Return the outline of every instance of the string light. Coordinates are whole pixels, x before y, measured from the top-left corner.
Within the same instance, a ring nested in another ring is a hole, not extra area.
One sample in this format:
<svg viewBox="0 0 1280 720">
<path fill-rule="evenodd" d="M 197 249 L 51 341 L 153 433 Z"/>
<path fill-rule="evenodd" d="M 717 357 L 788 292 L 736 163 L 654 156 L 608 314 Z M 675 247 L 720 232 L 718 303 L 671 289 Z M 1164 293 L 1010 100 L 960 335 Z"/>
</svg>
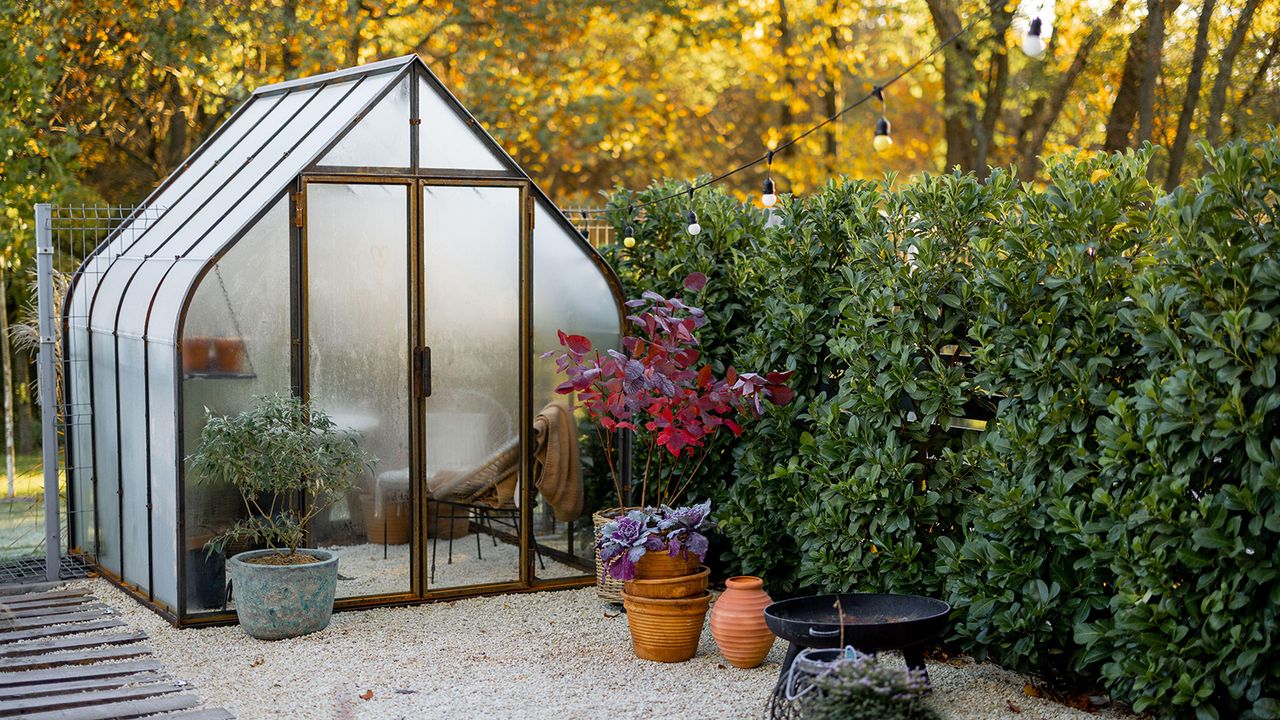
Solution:
<svg viewBox="0 0 1280 720">
<path fill-rule="evenodd" d="M 856 108 L 873 99 L 880 99 L 882 106 L 882 116 L 877 122 L 873 146 L 880 152 L 892 146 L 891 126 L 884 112 L 884 101 L 883 90 L 902 79 L 955 42 L 975 27 L 978 23 L 991 17 L 993 10 L 989 8 L 973 17 L 964 25 L 932 47 L 929 51 L 903 68 L 872 91 L 857 99 L 816 124 L 777 145 L 765 154 L 700 182 L 693 183 L 685 190 L 679 190 L 643 201 L 634 207 L 642 208 L 676 199 L 687 193 L 690 199 L 688 231 L 696 236 L 702 229 L 692 208 L 692 195 L 695 190 L 713 185 L 771 159 L 772 155 L 799 143 L 806 138 L 838 120 Z M 594 214 L 605 210 L 592 210 Z M 776 188 L 774 192 L 776 204 Z"/>
<path fill-rule="evenodd" d="M 876 86 L 873 90 L 873 95 L 881 102 L 881 116 L 876 123 L 873 144 L 874 149 L 878 152 L 885 152 L 893 143 L 891 135 L 891 126 L 886 116 L 886 107 L 887 105 L 884 94 L 884 88 L 881 86 Z"/>
<path fill-rule="evenodd" d="M 1022 50 L 1028 56 L 1034 59 L 1039 59 L 1044 56 L 1046 49 L 1046 44 L 1043 37 L 1043 24 L 1040 17 L 1035 17 L 1029 22 L 1027 31 L 1022 40 Z"/>
<path fill-rule="evenodd" d="M 701 232 L 702 228 L 698 221 L 698 218 L 693 208 L 694 186 L 691 184 L 688 190 L 689 202 L 689 207 L 687 217 L 688 222 L 687 231 L 691 236 L 696 236 Z"/>
<path fill-rule="evenodd" d="M 761 199 L 762 205 L 766 208 L 770 208 L 774 207 L 778 200 L 776 192 L 775 184 L 771 176 L 771 168 L 774 151 L 770 150 L 767 156 L 767 164 L 768 170 L 764 181 L 763 192 Z"/>
<path fill-rule="evenodd" d="M 625 227 L 625 232 L 623 240 L 624 247 L 630 249 L 636 245 L 636 240 L 633 227 L 631 223 L 633 221 L 635 208 L 633 204 L 628 207 L 628 223 Z"/>
</svg>

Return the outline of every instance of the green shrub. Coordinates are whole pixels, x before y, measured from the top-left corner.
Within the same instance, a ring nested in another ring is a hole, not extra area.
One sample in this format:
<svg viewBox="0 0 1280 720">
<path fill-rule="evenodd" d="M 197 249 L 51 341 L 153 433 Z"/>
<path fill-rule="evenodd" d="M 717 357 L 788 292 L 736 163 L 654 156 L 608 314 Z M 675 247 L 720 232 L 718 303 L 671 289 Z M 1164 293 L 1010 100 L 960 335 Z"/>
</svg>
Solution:
<svg viewBox="0 0 1280 720">
<path fill-rule="evenodd" d="M 1136 708 L 1175 718 L 1193 707 L 1199 717 L 1280 718 L 1280 575 L 1280 506 L 1280 388 L 1276 379 L 1280 350 L 1280 228 L 1276 227 L 1280 184 L 1280 143 L 1273 140 L 1257 149 L 1238 143 L 1208 155 L 1208 176 L 1162 200 L 1169 241 L 1148 270 L 1137 277 L 1129 318 L 1140 338 L 1146 376 L 1111 404 L 1112 417 L 1099 424 L 1103 469 L 1102 486 L 1084 503 L 1105 510 L 1079 533 L 1114 575 L 1106 617 L 1076 627 L 1075 639 L 1101 667 L 1102 677 Z"/>
<path fill-rule="evenodd" d="M 832 396 L 817 398 L 803 419 L 810 430 L 801 435 L 798 451 L 806 482 L 802 482 L 792 528 L 800 547 L 798 584 L 826 590 L 872 589 L 937 594 L 942 586 L 932 561 L 938 539 L 951 532 L 971 475 L 969 453 L 975 435 L 951 430 L 951 418 L 963 416 L 973 390 L 971 372 L 962 358 L 969 352 L 966 332 L 971 308 L 968 251 L 970 238 L 984 232 L 986 192 L 972 176 L 926 177 L 896 192 L 885 186 L 847 186 L 850 197 L 842 214 L 850 248 L 847 260 L 830 281 L 839 300 L 826 346 L 833 359 Z"/>
<path fill-rule="evenodd" d="M 948 600 L 961 611 L 954 619 L 953 632 L 973 654 L 1014 668 L 1065 671 L 1078 653 L 1070 629 L 1106 606 L 1107 591 L 1091 547 L 1074 537 L 1100 510 L 1086 501 L 1097 487 L 1099 451 L 1095 428 L 1114 396 L 1132 381 L 1138 345 L 1120 316 L 1135 273 L 1150 259 L 1152 188 L 1145 178 L 1146 157 L 1117 155 L 1084 161 L 1064 157 L 1046 168 L 1052 184 L 1042 192 L 1022 192 L 1005 172 L 994 172 L 987 186 L 1002 222 L 973 242 L 975 316 L 970 330 L 977 384 L 1000 398 L 997 421 L 984 436 L 977 492 L 964 507 L 964 538 L 957 544 L 943 538 L 941 558 Z"/>
<path fill-rule="evenodd" d="M 708 303 L 708 357 L 738 366 L 794 369 L 795 403 L 771 410 L 737 443 L 724 442 L 704 469 L 694 494 L 715 498 L 732 570 L 763 576 L 775 597 L 822 590 L 864 589 L 924 593 L 948 598 L 955 608 L 951 640 L 969 652 L 1014 667 L 1102 680 L 1116 698 L 1165 716 L 1280 718 L 1277 609 L 1280 605 L 1280 393 L 1276 384 L 1280 339 L 1280 235 L 1276 227 L 1280 138 L 1258 145 L 1235 144 L 1209 154 L 1210 175 L 1167 196 L 1144 180 L 1150 152 L 1051 160 L 1048 188 L 1021 185 L 1001 170 L 983 182 L 960 173 L 906 183 L 834 181 L 809 198 L 785 198 L 768 228 L 765 214 L 714 190 L 699 191 L 695 204 L 705 231 L 695 238 L 684 232 L 684 201 L 660 204 L 647 211 L 635 253 L 621 259 L 624 280 L 670 289 L 690 270 L 706 272 L 721 295 Z M 989 414 L 995 418 L 982 433 L 956 430 L 951 418 Z M 618 224 L 631 196 L 621 195 L 611 204 Z M 671 191 L 652 187 L 640 199 Z"/>
</svg>

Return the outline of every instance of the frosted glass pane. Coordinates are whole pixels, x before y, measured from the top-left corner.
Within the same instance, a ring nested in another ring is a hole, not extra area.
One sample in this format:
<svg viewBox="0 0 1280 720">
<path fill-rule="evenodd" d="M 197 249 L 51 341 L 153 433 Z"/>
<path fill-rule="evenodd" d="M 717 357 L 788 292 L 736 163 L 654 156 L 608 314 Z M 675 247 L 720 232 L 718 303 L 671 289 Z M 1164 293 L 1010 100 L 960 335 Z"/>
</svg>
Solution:
<svg viewBox="0 0 1280 720">
<path fill-rule="evenodd" d="M 406 168 L 410 166 L 410 106 L 409 89 L 412 76 L 407 76 L 393 89 L 320 160 L 319 165 L 332 166 L 385 167 Z"/>
<path fill-rule="evenodd" d="M 339 426 L 358 431 L 362 448 L 378 459 L 369 476 L 360 480 L 355 491 L 312 523 L 313 543 L 339 554 L 339 598 L 411 591 L 410 510 L 408 331 L 408 186 L 380 184 L 358 185 L 311 184 L 307 186 L 307 252 L 309 393 L 314 406 L 327 412 Z"/>
<path fill-rule="evenodd" d="M 144 591 L 149 587 L 150 550 L 148 540 L 147 477 L 147 425 L 145 396 L 144 351 L 143 341 L 137 339 L 117 338 L 119 366 L 120 417 L 119 421 L 122 498 L 122 525 L 124 529 L 123 566 L 121 574 L 124 580 L 137 586 Z"/>
<path fill-rule="evenodd" d="M 151 441 L 149 463 L 151 475 L 152 569 L 154 597 L 172 608 L 177 608 L 177 536 L 176 467 L 178 447 L 174 376 L 175 352 L 170 345 L 151 345 L 147 347 L 150 414 L 149 432 Z"/>
<path fill-rule="evenodd" d="M 424 187 L 423 191 L 424 311 L 425 343 L 431 349 L 433 394 L 426 400 L 425 428 L 427 484 L 438 513 L 446 516 L 441 529 L 461 520 L 451 536 L 463 529 L 492 536 L 474 543 L 454 537 L 449 558 L 433 547 L 431 586 L 440 587 L 519 580 L 518 524 L 520 437 L 519 425 L 520 193 L 516 187 Z M 483 509 L 484 504 L 496 505 L 497 509 Z"/>
<path fill-rule="evenodd" d="M 272 122 L 265 118 L 283 96 L 274 96 L 260 99 L 251 98 L 247 107 L 197 155 L 189 160 L 189 166 L 176 168 L 174 180 L 148 205 L 155 208 L 169 208 L 177 206 L 181 200 L 191 195 L 194 187 L 215 167 L 220 167 L 231 148 L 242 144 L 255 125 Z M 134 221 L 113 240 L 109 249 L 111 253 L 119 254 L 132 245 L 142 229 L 154 221 L 157 213 L 149 210 L 139 219 Z M 273 121 L 278 124 L 280 115 Z M 202 194 L 209 194 L 206 188 Z"/>
<path fill-rule="evenodd" d="M 306 109 L 311 109 L 331 97 L 320 90 L 285 94 L 271 109 L 263 121 L 248 131 L 240 142 L 228 150 L 221 163 L 202 178 L 187 196 L 170 207 L 129 250 L 127 255 L 140 257 L 151 252 L 170 259 L 177 255 L 182 254 L 215 223 L 223 223 L 230 207 L 253 189 L 265 173 L 296 140 L 290 137 L 289 130 Z M 269 191 L 273 195 L 279 191 L 278 187 Z"/>
<path fill-rule="evenodd" d="M 501 171 L 507 169 L 505 165 L 482 138 L 482 132 L 468 127 L 455 111 L 431 84 L 424 79 L 419 79 L 419 109 L 422 122 L 418 127 L 419 137 L 419 163 L 422 168 L 472 169 Z"/>
<path fill-rule="evenodd" d="M 163 264 L 178 254 L 185 255 L 165 278 L 151 308 L 147 337 L 150 342 L 173 343 L 177 319 L 192 282 L 202 267 L 201 261 L 217 256 L 256 215 L 280 198 L 281 193 L 339 131 L 391 81 L 393 73 L 353 80 L 316 90 L 299 91 L 285 95 L 260 124 L 222 164 L 239 165 L 239 172 L 220 183 L 213 176 L 201 182 L 198 193 L 210 201 L 201 208 L 186 201 L 156 222 L 156 227 L 129 252 L 132 257 L 155 251 L 154 262 Z M 252 156 L 240 156 L 246 147 L 256 144 L 260 147 Z M 306 98 L 314 96 L 313 101 L 304 105 Z M 181 231 L 169 238 L 180 227 Z"/>
<path fill-rule="evenodd" d="M 593 532 L 590 513 L 617 503 L 607 464 L 590 420 L 575 408 L 572 398 L 556 394 L 553 389 L 564 379 L 557 375 L 554 359 L 540 357 L 547 350 L 561 351 L 556 331 L 587 336 L 598 349 L 619 347 L 619 308 L 604 275 L 586 249 L 539 203 L 536 208 L 533 250 L 533 404 L 536 412 L 551 403 L 561 403 L 575 409 L 580 468 L 587 502 L 571 524 L 563 509 L 539 492 L 535 509 L 535 536 L 540 546 L 564 552 L 560 562 L 535 567 L 535 577 L 551 578 L 594 573 Z"/>
<path fill-rule="evenodd" d="M 89 333 L 73 314 L 67 335 L 67 403 L 72 416 L 67 427 L 70 456 L 69 484 L 72 492 L 74 537 L 73 546 L 92 553 L 95 534 L 94 519 L 94 487 L 93 452 L 90 407 L 90 370 L 88 362 Z M 80 293 L 79 289 L 67 305 L 74 307 L 81 304 Z"/>
<path fill-rule="evenodd" d="M 321 95 L 286 126 L 270 149 L 254 160 L 246 175 L 257 183 L 252 193 L 241 200 L 239 189 L 234 200 L 219 196 L 212 212 L 206 209 L 200 224 L 216 223 L 216 228 L 201 239 L 198 245 L 184 248 L 191 257 L 213 257 L 235 233 L 278 196 L 316 156 L 389 81 L 389 77 L 368 78 L 359 84 L 343 83 L 320 90 Z"/>
<path fill-rule="evenodd" d="M 159 258 L 153 258 L 136 265 L 136 274 L 125 293 L 119 311 L 117 322 L 117 332 L 121 335 L 138 338 L 144 337 L 149 311 L 156 294 L 156 290 L 166 274 L 171 272 L 173 261 Z M 118 263 L 134 262 L 122 260 Z"/>
<path fill-rule="evenodd" d="M 91 333 L 93 357 L 93 418 L 96 446 L 95 462 L 98 479 L 96 493 L 98 513 L 97 561 L 99 565 L 118 575 L 120 571 L 120 521 L 117 495 L 119 488 L 118 449 L 116 415 L 116 394 L 114 340 L 109 334 Z"/>
<path fill-rule="evenodd" d="M 204 275 L 191 300 L 182 334 L 183 420 L 182 458 L 196 451 L 205 422 L 205 408 L 220 416 L 248 409 L 254 396 L 291 391 L 289 232 L 286 203 L 278 205 L 265 216 Z M 185 555 L 187 612 L 222 608 L 225 588 L 225 558 L 206 554 L 203 543 L 242 516 L 243 505 L 234 488 L 200 484 L 188 468 L 184 484 L 187 535 L 177 549 Z M 175 366 L 173 347 L 154 345 L 170 352 L 169 367 Z M 153 459 L 155 464 L 175 462 L 158 453 Z M 175 268 L 174 272 L 199 265 L 186 261 Z"/>
</svg>

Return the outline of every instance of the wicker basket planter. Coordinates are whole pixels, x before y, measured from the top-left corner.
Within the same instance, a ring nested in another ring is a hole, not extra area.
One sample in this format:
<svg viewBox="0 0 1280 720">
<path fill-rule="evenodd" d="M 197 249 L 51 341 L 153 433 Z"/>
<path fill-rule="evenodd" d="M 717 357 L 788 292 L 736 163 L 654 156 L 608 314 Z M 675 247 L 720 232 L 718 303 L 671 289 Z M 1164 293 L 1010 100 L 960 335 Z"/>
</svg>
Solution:
<svg viewBox="0 0 1280 720">
<path fill-rule="evenodd" d="M 600 553 L 597 547 L 595 551 L 595 559 L 597 594 L 603 600 L 616 603 L 622 603 L 622 594 L 624 581 L 612 579 L 607 575 L 604 563 L 600 560 Z M 614 507 L 600 510 L 592 514 L 595 542 L 598 547 L 601 534 L 601 528 L 616 517 L 627 512 L 630 508 Z"/>
</svg>

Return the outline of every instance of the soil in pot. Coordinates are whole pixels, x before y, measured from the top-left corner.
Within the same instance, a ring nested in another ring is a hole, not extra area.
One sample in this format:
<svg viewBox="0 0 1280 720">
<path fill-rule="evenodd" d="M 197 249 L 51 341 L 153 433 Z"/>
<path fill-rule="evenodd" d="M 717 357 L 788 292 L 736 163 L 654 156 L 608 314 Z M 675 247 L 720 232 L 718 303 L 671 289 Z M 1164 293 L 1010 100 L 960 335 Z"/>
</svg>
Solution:
<svg viewBox="0 0 1280 720">
<path fill-rule="evenodd" d="M 303 551 L 299 551 L 291 554 L 274 552 L 268 554 L 244 558 L 243 562 L 258 565 L 286 566 L 299 565 L 304 565 L 321 562 L 321 558 Z"/>
<path fill-rule="evenodd" d="M 753 576 L 730 577 L 726 582 L 726 589 L 716 601 L 711 611 L 710 627 L 717 644 L 726 660 L 736 667 L 747 669 L 759 666 L 774 644 L 775 636 L 765 622 L 764 609 L 773 602 L 763 588 L 763 579 Z"/>
<path fill-rule="evenodd" d="M 272 559 L 263 562 L 260 558 L 286 558 L 275 550 L 256 550 L 236 555 L 226 563 L 232 580 L 232 592 L 240 625 L 248 635 L 259 639 L 270 640 L 301 636 L 323 629 L 328 625 L 332 613 L 336 588 L 338 558 L 333 552 L 315 549 L 302 549 L 286 562 L 294 563 L 304 554 L 316 560 L 303 564 L 274 564 Z"/>
<path fill-rule="evenodd" d="M 623 603 L 626 610 L 635 654 L 642 659 L 664 662 L 681 662 L 689 660 L 696 654 L 705 618 L 710 602 L 710 593 L 706 591 L 697 597 L 676 599 L 656 599 L 635 597 L 623 591 Z"/>
</svg>

